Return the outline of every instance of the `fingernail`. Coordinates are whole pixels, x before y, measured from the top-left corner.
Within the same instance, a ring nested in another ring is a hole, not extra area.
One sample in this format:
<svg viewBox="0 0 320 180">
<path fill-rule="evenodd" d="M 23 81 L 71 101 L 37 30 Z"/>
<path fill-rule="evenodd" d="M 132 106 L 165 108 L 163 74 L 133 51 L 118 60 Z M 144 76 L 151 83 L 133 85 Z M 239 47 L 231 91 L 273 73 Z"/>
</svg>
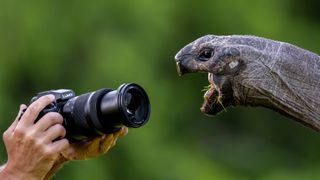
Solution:
<svg viewBox="0 0 320 180">
<path fill-rule="evenodd" d="M 27 108 L 27 106 L 23 104 L 21 106 L 20 104 L 20 109 L 18 117 L 18 119 L 19 121 L 22 117 Z"/>
<path fill-rule="evenodd" d="M 20 105 L 20 110 L 23 110 L 27 108 L 27 106 L 23 104 Z"/>
</svg>

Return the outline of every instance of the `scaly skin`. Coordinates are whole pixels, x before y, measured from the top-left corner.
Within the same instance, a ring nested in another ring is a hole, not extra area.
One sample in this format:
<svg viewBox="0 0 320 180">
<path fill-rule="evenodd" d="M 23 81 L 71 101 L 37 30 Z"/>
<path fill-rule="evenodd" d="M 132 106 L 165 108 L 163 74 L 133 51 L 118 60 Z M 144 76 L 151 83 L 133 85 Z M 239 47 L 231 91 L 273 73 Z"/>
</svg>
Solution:
<svg viewBox="0 0 320 180">
<path fill-rule="evenodd" d="M 208 35 L 202 37 L 187 45 L 179 51 L 175 57 L 179 74 L 204 72 L 211 73 L 209 80 L 212 88 L 206 93 L 204 103 L 201 109 L 203 113 L 214 115 L 222 111 L 224 107 L 231 106 L 262 106 L 274 110 L 318 131 L 320 130 L 320 59 L 319 55 L 313 53 L 290 44 L 258 37 L 237 35 L 229 36 L 220 36 Z"/>
</svg>

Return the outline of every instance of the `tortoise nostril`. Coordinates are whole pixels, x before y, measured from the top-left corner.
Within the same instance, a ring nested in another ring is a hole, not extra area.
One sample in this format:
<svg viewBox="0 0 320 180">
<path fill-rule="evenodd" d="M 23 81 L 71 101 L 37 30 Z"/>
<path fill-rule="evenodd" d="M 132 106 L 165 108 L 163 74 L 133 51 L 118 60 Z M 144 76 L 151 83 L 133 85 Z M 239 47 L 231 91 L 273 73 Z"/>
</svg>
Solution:
<svg viewBox="0 0 320 180">
<path fill-rule="evenodd" d="M 193 54 L 190 52 L 192 51 L 193 43 L 191 43 L 189 44 L 183 48 L 175 55 L 175 59 L 176 61 L 180 61 L 184 59 L 185 56 Z"/>
</svg>

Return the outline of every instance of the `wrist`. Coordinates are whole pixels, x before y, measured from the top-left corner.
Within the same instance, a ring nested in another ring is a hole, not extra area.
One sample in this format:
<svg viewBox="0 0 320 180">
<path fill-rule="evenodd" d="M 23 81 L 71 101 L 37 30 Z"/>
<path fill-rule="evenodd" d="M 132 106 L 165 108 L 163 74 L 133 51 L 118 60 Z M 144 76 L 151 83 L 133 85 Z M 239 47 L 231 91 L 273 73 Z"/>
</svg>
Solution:
<svg viewBox="0 0 320 180">
<path fill-rule="evenodd" d="M 4 165 L 0 166 L 0 173 L 6 166 L 6 164 L 2 164 Z"/>
<path fill-rule="evenodd" d="M 10 169 L 12 168 L 9 168 L 7 163 L 5 164 L 1 167 L 1 172 L 0 179 L 4 179 L 13 180 L 21 178 L 20 179 L 23 177 L 19 174 L 21 173 L 14 173 L 14 170 Z"/>
<path fill-rule="evenodd" d="M 37 180 L 41 179 L 41 177 L 37 177 L 32 174 L 28 173 L 21 172 L 21 171 L 17 169 L 12 167 L 6 163 L 6 164 L 1 167 L 0 175 L 0 179 L 13 180 L 19 180 L 24 179 L 33 180 Z"/>
</svg>

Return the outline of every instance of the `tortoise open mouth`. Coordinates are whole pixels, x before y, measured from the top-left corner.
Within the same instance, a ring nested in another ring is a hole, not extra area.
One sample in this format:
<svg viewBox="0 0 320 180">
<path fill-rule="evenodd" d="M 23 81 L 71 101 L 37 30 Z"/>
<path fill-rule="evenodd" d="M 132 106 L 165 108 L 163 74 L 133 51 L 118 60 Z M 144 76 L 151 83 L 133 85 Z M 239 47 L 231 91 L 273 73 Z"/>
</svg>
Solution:
<svg viewBox="0 0 320 180">
<path fill-rule="evenodd" d="M 225 107 L 223 103 L 224 97 L 222 93 L 222 87 L 218 87 L 220 86 L 215 82 L 215 78 L 214 74 L 210 73 L 208 73 L 208 80 L 210 84 L 206 87 L 206 91 L 204 95 L 204 101 L 201 108 L 200 107 L 201 112 L 206 114 L 209 115 L 215 115 L 220 112 L 224 110 L 226 111 Z"/>
<path fill-rule="evenodd" d="M 208 73 L 208 78 L 209 84 L 210 85 L 205 87 L 204 101 L 201 108 L 200 109 L 202 113 L 209 115 L 215 115 L 222 111 L 226 111 L 226 107 L 233 104 L 232 91 L 232 89 L 229 82 L 227 77 L 216 75 L 212 73 Z M 177 56 L 176 54 L 176 63 L 177 71 L 180 77 L 186 73 L 196 72 L 185 67 L 189 64 L 182 63 L 187 61 L 186 60 L 182 61 L 180 60 L 184 57 L 179 57 L 179 52 Z M 204 70 L 200 72 L 209 72 Z"/>
</svg>

